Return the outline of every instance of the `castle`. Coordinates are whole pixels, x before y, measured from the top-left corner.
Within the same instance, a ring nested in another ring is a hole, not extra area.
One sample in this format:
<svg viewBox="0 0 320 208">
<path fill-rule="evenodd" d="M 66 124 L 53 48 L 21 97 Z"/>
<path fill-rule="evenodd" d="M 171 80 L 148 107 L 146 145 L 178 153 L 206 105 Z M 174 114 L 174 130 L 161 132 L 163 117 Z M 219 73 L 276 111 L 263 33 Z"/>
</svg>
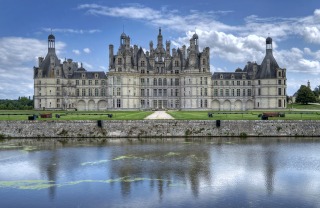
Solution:
<svg viewBox="0 0 320 208">
<path fill-rule="evenodd" d="M 131 46 L 130 37 L 124 33 L 120 34 L 120 46 L 116 52 L 113 45 L 109 45 L 109 71 L 88 71 L 70 58 L 62 62 L 58 59 L 55 50 L 55 38 L 51 33 L 48 37 L 48 52 L 45 58 L 38 57 L 38 67 L 34 67 L 34 109 L 66 110 L 70 109 L 85 110 L 150 110 L 165 109 L 188 110 L 221 110 L 225 111 L 259 109 L 279 109 L 286 108 L 286 69 L 279 67 L 273 55 L 272 40 L 269 36 L 266 40 L 266 54 L 260 66 L 254 62 L 248 62 L 244 69 L 239 68 L 232 72 L 210 72 L 210 51 L 209 46 L 200 51 L 199 46 L 199 38 L 196 33 L 192 36 L 188 49 L 185 45 L 177 49 L 170 49 L 170 41 L 166 41 L 164 46 L 161 29 L 159 29 L 156 46 L 150 41 L 149 46 L 149 51 L 145 51 L 136 45 Z"/>
</svg>

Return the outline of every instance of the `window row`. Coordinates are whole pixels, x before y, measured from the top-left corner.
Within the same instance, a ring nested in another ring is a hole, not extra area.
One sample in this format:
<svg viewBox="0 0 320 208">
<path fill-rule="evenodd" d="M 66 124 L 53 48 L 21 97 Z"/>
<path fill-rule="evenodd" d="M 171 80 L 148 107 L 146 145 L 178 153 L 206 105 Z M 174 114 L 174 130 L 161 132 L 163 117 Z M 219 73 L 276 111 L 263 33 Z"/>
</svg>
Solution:
<svg viewBox="0 0 320 208">
<path fill-rule="evenodd" d="M 95 88 L 97 89 L 76 89 L 76 96 L 106 96 L 106 89 L 103 89 L 105 88 L 98 90 L 100 89 Z"/>
<path fill-rule="evenodd" d="M 229 85 L 236 86 L 234 85 L 241 86 L 239 85 L 247 86 L 251 86 L 252 84 L 252 82 L 250 81 L 244 81 L 236 80 L 238 81 L 231 80 L 233 81 L 229 80 L 224 80 L 226 81 L 221 80 L 219 81 L 215 80 L 214 83 L 214 85 L 227 86 L 231 86 Z"/>
<path fill-rule="evenodd" d="M 225 97 L 232 96 L 252 96 L 252 89 L 242 89 L 242 92 L 241 89 L 223 89 L 217 90 L 219 89 L 214 89 L 214 96 L 227 96 Z"/>
<path fill-rule="evenodd" d="M 99 84 L 99 80 L 81 80 L 81 85 L 87 85 L 85 84 L 92 85 L 93 85 L 94 82 L 94 85 L 100 85 L 98 84 L 105 85 L 106 83 L 106 81 L 104 80 L 100 80 L 100 82 Z M 76 85 L 80 85 L 80 80 L 76 80 Z"/>
</svg>

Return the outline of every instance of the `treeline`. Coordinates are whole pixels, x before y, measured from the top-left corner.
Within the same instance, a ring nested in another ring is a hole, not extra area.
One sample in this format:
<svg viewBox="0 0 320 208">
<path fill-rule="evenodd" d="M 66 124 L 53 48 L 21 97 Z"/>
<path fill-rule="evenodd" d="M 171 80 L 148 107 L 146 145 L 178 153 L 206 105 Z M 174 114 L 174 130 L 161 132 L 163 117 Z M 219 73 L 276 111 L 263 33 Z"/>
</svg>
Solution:
<svg viewBox="0 0 320 208">
<path fill-rule="evenodd" d="M 33 108 L 33 100 L 29 98 L 25 97 L 19 97 L 18 100 L 0 100 L 0 110 L 32 110 Z"/>
</svg>

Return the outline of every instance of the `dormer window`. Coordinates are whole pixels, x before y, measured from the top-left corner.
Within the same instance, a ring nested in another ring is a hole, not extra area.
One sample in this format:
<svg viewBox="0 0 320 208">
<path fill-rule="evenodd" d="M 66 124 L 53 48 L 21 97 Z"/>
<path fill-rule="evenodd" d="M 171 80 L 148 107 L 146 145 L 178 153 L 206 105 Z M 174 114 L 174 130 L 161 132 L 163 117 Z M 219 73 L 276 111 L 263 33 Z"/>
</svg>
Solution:
<svg viewBox="0 0 320 208">
<path fill-rule="evenodd" d="M 144 67 L 145 65 L 145 61 L 141 61 L 141 66 Z"/>
<path fill-rule="evenodd" d="M 281 71 L 278 71 L 278 76 L 281 77 Z"/>
<path fill-rule="evenodd" d="M 98 78 L 98 74 L 95 74 L 95 78 Z"/>
<path fill-rule="evenodd" d="M 220 78 L 221 79 L 223 79 L 223 75 L 221 73 Z"/>
<path fill-rule="evenodd" d="M 232 74 L 231 77 L 231 79 L 234 79 L 234 74 Z"/>
<path fill-rule="evenodd" d="M 83 78 L 85 78 L 85 74 L 83 72 L 82 77 Z"/>
<path fill-rule="evenodd" d="M 242 79 L 246 79 L 246 77 L 244 73 L 242 76 Z"/>
</svg>

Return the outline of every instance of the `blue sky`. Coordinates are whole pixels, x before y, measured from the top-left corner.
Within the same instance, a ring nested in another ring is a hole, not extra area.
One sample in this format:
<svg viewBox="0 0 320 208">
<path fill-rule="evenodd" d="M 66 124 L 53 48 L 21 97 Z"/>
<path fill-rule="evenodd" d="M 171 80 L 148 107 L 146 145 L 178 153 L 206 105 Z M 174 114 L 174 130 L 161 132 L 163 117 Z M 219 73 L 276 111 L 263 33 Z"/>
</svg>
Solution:
<svg viewBox="0 0 320 208">
<path fill-rule="evenodd" d="M 189 45 L 189 39 L 195 31 L 199 36 L 200 48 L 209 46 L 211 50 L 211 71 L 233 71 L 238 67 L 243 68 L 248 61 L 255 61 L 260 65 L 265 53 L 265 39 L 269 34 L 273 39 L 274 55 L 280 67 L 287 68 L 288 94 L 292 95 L 300 86 L 310 80 L 312 88 L 320 85 L 320 2 L 316 0 L 297 0 L 293 1 L 285 0 L 281 1 L 277 0 L 243 0 L 239 1 L 231 0 L 166 1 L 168 0 L 154 1 L 147 0 L 139 1 L 127 1 L 53 0 L 49 1 L 39 0 L 28 1 L 14 0 L 0 0 L 0 99 L 16 99 L 20 96 L 33 96 L 33 66 L 37 65 L 37 57 L 47 55 L 47 37 L 52 31 L 56 38 L 56 46 L 58 57 L 62 59 L 71 58 L 75 61 L 83 63 L 85 68 L 90 71 L 108 71 L 108 45 L 113 44 L 116 51 L 119 46 L 119 37 L 123 31 L 131 37 L 131 43 L 148 50 L 150 40 L 156 41 L 159 26 L 161 27 L 164 40 L 170 40 L 172 47 L 178 48 L 184 44 Z"/>
</svg>

